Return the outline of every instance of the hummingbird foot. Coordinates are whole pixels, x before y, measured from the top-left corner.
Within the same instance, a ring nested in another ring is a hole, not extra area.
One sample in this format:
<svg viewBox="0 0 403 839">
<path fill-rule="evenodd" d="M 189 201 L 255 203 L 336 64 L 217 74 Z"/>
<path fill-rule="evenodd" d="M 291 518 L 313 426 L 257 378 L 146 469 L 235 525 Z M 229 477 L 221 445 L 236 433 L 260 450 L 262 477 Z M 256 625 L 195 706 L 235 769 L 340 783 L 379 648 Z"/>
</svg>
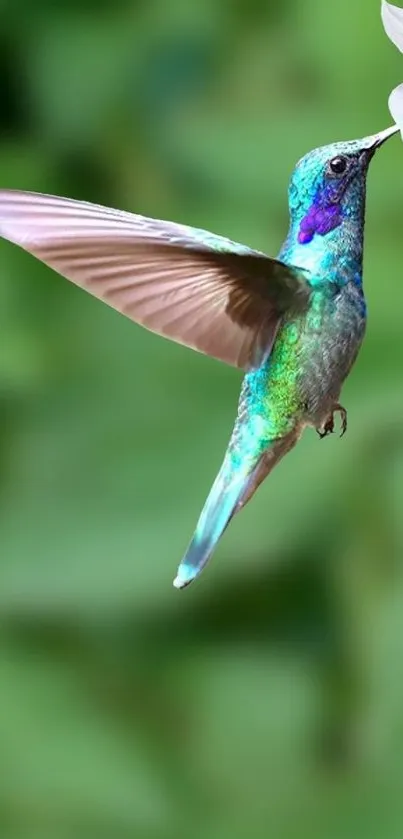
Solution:
<svg viewBox="0 0 403 839">
<path fill-rule="evenodd" d="M 341 420 L 341 428 L 340 437 L 344 436 L 346 432 L 347 428 L 347 410 L 338 403 L 336 403 L 333 407 L 331 414 L 329 415 L 324 424 L 316 430 L 321 440 L 322 439 L 330 434 L 334 433 L 334 415 L 339 412 Z"/>
</svg>

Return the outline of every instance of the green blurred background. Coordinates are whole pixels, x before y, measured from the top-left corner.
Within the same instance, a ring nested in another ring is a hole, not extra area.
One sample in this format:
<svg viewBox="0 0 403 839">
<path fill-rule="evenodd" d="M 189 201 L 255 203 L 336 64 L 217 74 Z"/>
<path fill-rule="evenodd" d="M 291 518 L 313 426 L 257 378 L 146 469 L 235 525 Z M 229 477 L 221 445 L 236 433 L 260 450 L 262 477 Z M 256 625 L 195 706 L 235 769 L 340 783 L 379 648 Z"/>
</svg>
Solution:
<svg viewBox="0 0 403 839">
<path fill-rule="evenodd" d="M 201 581 L 180 595 L 170 583 L 220 462 L 232 427 L 240 384 L 240 373 L 151 335 L 75 288 L 11 245 L 1 242 L 0 305 L 0 835 L 1 839 L 298 839 L 400 839 L 403 834 L 403 604 L 402 547 L 403 462 L 402 279 L 403 148 L 394 138 L 372 162 L 368 190 L 365 279 L 370 315 L 366 343 L 342 397 L 349 412 L 349 435 L 320 442 L 310 431 L 229 529 Z M 286 187 L 294 162 L 313 146 L 372 133 L 390 124 L 386 97 L 403 76 L 403 60 L 382 32 L 378 2 L 305 0 L 102 0 L 11 0 L 0 5 L 0 185 L 59 193 L 210 229 L 276 254 L 287 227 Z"/>
</svg>

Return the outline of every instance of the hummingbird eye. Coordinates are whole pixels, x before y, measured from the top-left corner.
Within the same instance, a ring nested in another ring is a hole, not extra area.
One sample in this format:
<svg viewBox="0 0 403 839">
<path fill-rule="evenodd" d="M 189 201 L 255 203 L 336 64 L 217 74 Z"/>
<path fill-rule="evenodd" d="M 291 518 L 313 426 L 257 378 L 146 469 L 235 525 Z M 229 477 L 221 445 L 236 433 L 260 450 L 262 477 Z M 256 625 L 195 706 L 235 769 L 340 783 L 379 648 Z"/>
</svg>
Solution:
<svg viewBox="0 0 403 839">
<path fill-rule="evenodd" d="M 329 168 L 332 174 L 339 175 L 344 174 L 347 168 L 349 160 L 344 156 L 335 156 L 329 163 Z"/>
</svg>

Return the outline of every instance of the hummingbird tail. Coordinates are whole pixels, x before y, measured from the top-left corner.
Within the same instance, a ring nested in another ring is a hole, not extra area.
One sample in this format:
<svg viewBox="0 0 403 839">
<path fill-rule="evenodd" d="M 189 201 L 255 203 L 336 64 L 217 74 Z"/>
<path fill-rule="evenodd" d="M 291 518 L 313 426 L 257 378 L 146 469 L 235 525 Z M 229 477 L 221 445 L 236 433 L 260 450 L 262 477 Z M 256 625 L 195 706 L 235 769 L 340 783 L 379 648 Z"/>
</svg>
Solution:
<svg viewBox="0 0 403 839">
<path fill-rule="evenodd" d="M 289 449 L 293 447 L 299 438 L 299 434 L 293 431 L 284 437 L 270 441 L 262 452 L 261 444 L 256 446 L 256 451 L 253 455 L 249 450 L 247 459 L 240 463 L 234 457 L 230 446 L 202 511 L 193 537 L 185 555 L 180 564 L 173 585 L 180 590 L 190 584 L 201 572 L 209 560 L 218 541 L 235 513 L 243 507 L 252 496 L 262 481 Z"/>
</svg>

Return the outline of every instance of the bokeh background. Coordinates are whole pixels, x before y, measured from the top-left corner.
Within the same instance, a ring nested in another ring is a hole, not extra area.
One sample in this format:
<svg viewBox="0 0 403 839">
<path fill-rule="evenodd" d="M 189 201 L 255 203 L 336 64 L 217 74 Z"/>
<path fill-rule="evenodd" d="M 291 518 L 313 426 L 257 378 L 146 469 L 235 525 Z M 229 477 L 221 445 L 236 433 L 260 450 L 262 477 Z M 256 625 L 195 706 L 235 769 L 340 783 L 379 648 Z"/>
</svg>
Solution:
<svg viewBox="0 0 403 839">
<path fill-rule="evenodd" d="M 372 162 L 368 190 L 365 274 L 370 324 L 365 345 L 343 395 L 351 424 L 346 438 L 322 441 L 310 431 L 228 530 L 201 581 L 182 594 L 172 590 L 172 580 L 226 446 L 234 418 L 241 378 L 239 372 L 151 335 L 93 299 L 6 242 L 0 242 L 0 839 L 297 839 L 398 839 L 403 833 L 403 517 L 402 225 L 403 215 L 403 147 L 395 137 Z M 378 2 L 305 0 L 93 0 L 3 0 L 0 10 L 0 185 L 59 193 L 210 229 L 275 254 L 287 228 L 286 187 L 294 162 L 313 146 L 372 133 L 390 124 L 386 97 L 403 76 L 403 60 L 382 32 Z"/>
</svg>

